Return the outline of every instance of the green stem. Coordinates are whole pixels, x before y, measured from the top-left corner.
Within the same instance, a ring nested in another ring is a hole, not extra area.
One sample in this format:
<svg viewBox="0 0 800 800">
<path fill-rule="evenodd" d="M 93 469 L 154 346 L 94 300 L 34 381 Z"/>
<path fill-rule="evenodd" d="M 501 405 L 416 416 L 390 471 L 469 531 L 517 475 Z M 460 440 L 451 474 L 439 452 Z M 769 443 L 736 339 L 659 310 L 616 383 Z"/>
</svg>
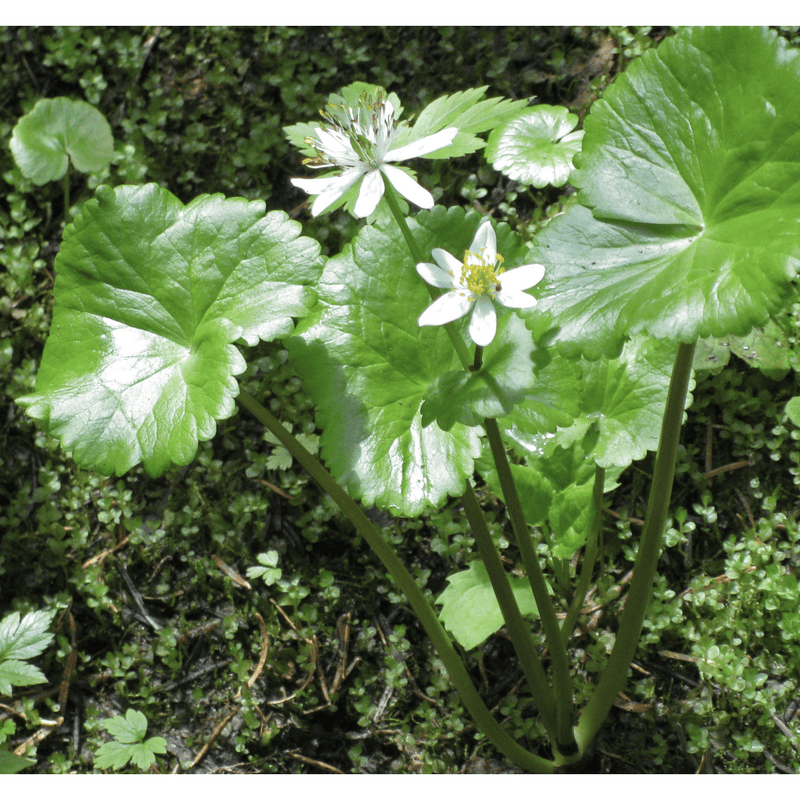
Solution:
<svg viewBox="0 0 800 800">
<path fill-rule="evenodd" d="M 556 731 L 556 713 L 555 698 L 535 647 L 529 627 L 523 619 L 504 567 L 471 484 L 468 482 L 462 499 L 467 517 L 480 552 L 514 647 L 545 726 L 554 740 Z"/>
<path fill-rule="evenodd" d="M 70 204 L 70 165 L 68 164 L 63 180 L 64 209 L 65 225 L 71 221 Z"/>
<path fill-rule="evenodd" d="M 387 178 L 383 176 L 385 188 L 384 196 L 395 220 L 409 248 L 415 263 L 420 263 L 428 261 L 413 236 L 399 207 L 393 188 Z M 452 323 L 446 323 L 444 327 L 464 368 L 469 370 L 473 362 L 466 344 L 456 331 Z M 427 289 L 432 300 L 436 300 L 438 296 L 433 286 L 425 283 Z"/>
<path fill-rule="evenodd" d="M 577 739 L 583 751 L 591 743 L 609 712 L 615 699 L 626 683 L 628 671 L 638 644 L 644 619 L 651 596 L 670 500 L 681 428 L 695 348 L 695 342 L 679 345 L 672 373 L 645 521 L 631 583 L 613 649 L 596 688 L 576 727 Z"/>
<path fill-rule="evenodd" d="M 605 470 L 597 465 L 595 473 L 595 480 L 593 488 L 593 499 L 594 513 L 587 540 L 582 561 L 581 570 L 574 596 L 566 617 L 561 627 L 563 641 L 567 644 L 584 602 L 591 580 L 598 553 L 600 534 L 603 522 L 603 492 L 605 477 Z"/>
<path fill-rule="evenodd" d="M 340 507 L 379 558 L 408 599 L 411 606 L 437 650 L 454 685 L 477 726 L 494 746 L 516 764 L 533 773 L 552 773 L 555 766 L 553 762 L 531 753 L 516 742 L 496 721 L 478 693 L 463 663 L 438 618 L 435 611 L 416 582 L 390 546 L 368 519 L 361 508 L 335 480 L 316 458 L 297 441 L 269 411 L 243 389 L 236 400 L 249 411 L 266 427 Z"/>
<path fill-rule="evenodd" d="M 572 756 L 577 750 L 572 727 L 573 704 L 572 682 L 566 648 L 555 612 L 522 509 L 496 420 L 486 418 L 484 425 L 492 452 L 506 505 L 536 603 L 542 625 L 550 652 L 553 671 L 553 687 L 555 692 L 557 708 L 557 729 L 556 748 L 565 756 Z"/>
</svg>

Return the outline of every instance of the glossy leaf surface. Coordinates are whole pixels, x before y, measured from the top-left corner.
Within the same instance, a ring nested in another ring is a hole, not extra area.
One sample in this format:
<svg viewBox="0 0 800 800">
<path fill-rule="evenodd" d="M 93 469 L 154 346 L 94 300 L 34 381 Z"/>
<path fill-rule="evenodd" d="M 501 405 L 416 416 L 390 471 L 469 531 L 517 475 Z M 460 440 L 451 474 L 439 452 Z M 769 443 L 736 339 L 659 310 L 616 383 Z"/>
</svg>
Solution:
<svg viewBox="0 0 800 800">
<path fill-rule="evenodd" d="M 264 216 L 264 203 L 204 195 L 185 206 L 167 190 L 152 184 L 141 187 L 101 187 L 66 231 L 58 258 L 53 321 L 37 380 L 36 393 L 19 401 L 51 434 L 60 439 L 81 466 L 121 474 L 141 461 L 150 475 L 158 476 L 171 464 L 189 464 L 199 443 L 214 436 L 217 420 L 232 415 L 238 387 L 234 376 L 245 369 L 244 359 L 233 343 L 241 339 L 250 344 L 291 333 L 294 317 L 302 317 L 315 298 L 310 287 L 321 270 L 318 244 L 298 235 L 300 226 L 278 211 Z"/>
<path fill-rule="evenodd" d="M 447 432 L 434 423 L 424 427 L 420 409 L 429 385 L 443 372 L 459 370 L 462 366 L 443 327 L 419 327 L 418 317 L 431 301 L 425 284 L 417 274 L 406 244 L 394 222 L 382 227 L 366 226 L 340 256 L 328 261 L 318 286 L 320 301 L 287 344 L 291 356 L 317 408 L 322 456 L 332 473 L 356 497 L 398 514 L 417 515 L 429 504 L 437 505 L 448 495 L 461 495 L 479 449 L 478 432 L 457 423 Z M 481 220 L 478 214 L 437 207 L 408 221 L 423 253 L 437 247 L 461 253 L 469 246 Z M 521 248 L 505 227 L 498 232 L 498 246 L 513 254 Z"/>
<path fill-rule="evenodd" d="M 540 105 L 526 111 L 493 131 L 488 140 L 485 157 L 495 168 L 515 180 L 540 188 L 547 185 L 562 186 L 567 182 L 573 169 L 573 156 L 580 151 L 584 132 L 573 130 L 578 122 L 578 117 L 568 112 L 566 108 L 547 105 Z"/>
<path fill-rule="evenodd" d="M 586 134 L 572 182 L 581 188 L 581 202 L 547 226 L 537 238 L 536 260 L 548 267 L 539 310 L 550 312 L 561 327 L 558 340 L 569 354 L 583 353 L 590 358 L 618 354 L 627 334 L 641 332 L 683 343 L 710 336 L 744 335 L 783 305 L 790 295 L 790 282 L 800 266 L 800 55 L 769 29 L 694 28 L 683 31 L 635 61 L 595 105 L 584 123 Z"/>
<path fill-rule="evenodd" d="M 521 450 L 535 457 L 551 454 L 556 446 L 569 447 L 575 442 L 579 442 L 584 453 L 602 468 L 625 467 L 657 448 L 676 346 L 641 336 L 628 341 L 618 358 L 576 362 L 582 370 L 575 398 L 579 404 L 574 421 L 553 433 L 544 432 L 526 416 L 524 404 L 499 421 L 506 436 Z"/>
</svg>

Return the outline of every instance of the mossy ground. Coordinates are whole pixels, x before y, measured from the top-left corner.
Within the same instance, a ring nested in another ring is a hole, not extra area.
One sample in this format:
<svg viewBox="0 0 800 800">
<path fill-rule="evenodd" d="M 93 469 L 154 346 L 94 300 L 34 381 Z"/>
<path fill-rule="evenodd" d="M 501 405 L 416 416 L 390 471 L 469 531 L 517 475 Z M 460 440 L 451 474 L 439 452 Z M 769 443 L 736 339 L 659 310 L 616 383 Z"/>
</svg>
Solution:
<svg viewBox="0 0 800 800">
<path fill-rule="evenodd" d="M 139 468 L 116 480 L 80 470 L 12 401 L 32 390 L 52 308 L 53 266 L 65 217 L 60 186 L 34 187 L 20 175 L 7 148 L 0 151 L 6 194 L 0 200 L 0 315 L 0 414 L 0 613 L 60 607 L 57 641 L 38 661 L 52 683 L 2 701 L 0 732 L 16 745 L 35 737 L 28 751 L 40 773 L 91 772 L 94 752 L 107 737 L 100 721 L 135 707 L 169 746 L 154 768 L 162 772 L 496 772 L 514 769 L 478 737 L 423 633 L 379 564 L 328 500 L 266 440 L 260 427 L 243 413 L 223 423 L 192 464 L 153 481 Z M 103 176 L 74 176 L 71 197 L 78 204 L 100 183 L 159 182 L 186 201 L 206 191 L 266 199 L 268 207 L 288 210 L 333 253 L 355 224 L 341 213 L 314 222 L 288 179 L 302 168 L 284 140 L 281 126 L 314 119 L 327 94 L 354 80 L 371 80 L 400 92 L 408 110 L 417 110 L 442 93 L 489 84 L 488 94 L 565 104 L 582 115 L 622 67 L 665 34 L 667 29 L 513 28 L 320 29 L 2 28 L 0 134 L 6 143 L 17 120 L 39 97 L 65 95 L 94 102 L 110 118 L 117 143 L 117 160 Z M 661 773 L 799 771 L 800 616 L 798 610 L 798 430 L 783 413 L 786 402 L 799 392 L 795 372 L 770 377 L 735 357 L 722 372 L 699 382 L 687 420 L 666 551 L 626 699 L 610 716 L 584 771 Z M 571 647 L 579 698 L 612 641 L 647 493 L 649 460 L 628 469 L 612 497 L 605 533 L 604 574 Z M 422 165 L 444 204 L 473 204 L 507 220 L 527 237 L 563 199 L 557 191 L 531 193 L 484 167 L 479 154 L 453 168 L 432 161 Z M 373 514 L 432 597 L 438 595 L 473 543 L 456 500 L 419 521 Z M 490 707 L 535 748 L 543 746 L 541 732 L 508 642 L 501 633 L 470 656 L 472 672 Z M 251 348 L 244 384 L 298 431 L 314 436 L 314 413 L 280 347 Z M 499 543 L 513 560 L 502 506 L 492 507 L 490 523 Z M 56 703 L 72 652 L 67 705 Z M 783 322 L 796 330 L 794 311 Z"/>
</svg>

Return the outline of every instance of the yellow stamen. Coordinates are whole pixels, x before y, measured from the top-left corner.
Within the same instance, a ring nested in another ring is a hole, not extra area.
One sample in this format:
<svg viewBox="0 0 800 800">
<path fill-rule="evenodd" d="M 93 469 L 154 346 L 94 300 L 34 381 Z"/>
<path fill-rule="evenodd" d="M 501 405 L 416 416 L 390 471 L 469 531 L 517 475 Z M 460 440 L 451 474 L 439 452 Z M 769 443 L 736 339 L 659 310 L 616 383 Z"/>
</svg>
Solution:
<svg viewBox="0 0 800 800">
<path fill-rule="evenodd" d="M 480 253 L 465 252 L 463 260 L 463 267 L 461 283 L 477 296 L 487 294 L 493 299 L 496 292 L 500 290 L 500 277 L 505 270 L 501 265 L 504 259 L 499 255 L 494 263 L 487 262 L 484 255 L 486 249 L 482 249 Z"/>
</svg>

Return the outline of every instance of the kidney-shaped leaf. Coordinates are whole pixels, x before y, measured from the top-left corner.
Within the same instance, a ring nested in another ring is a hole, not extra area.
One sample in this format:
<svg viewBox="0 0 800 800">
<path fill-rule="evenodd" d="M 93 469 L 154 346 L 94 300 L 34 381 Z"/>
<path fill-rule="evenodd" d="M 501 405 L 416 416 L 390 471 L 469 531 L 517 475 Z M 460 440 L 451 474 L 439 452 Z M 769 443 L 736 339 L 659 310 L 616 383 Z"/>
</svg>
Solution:
<svg viewBox="0 0 800 800">
<path fill-rule="evenodd" d="M 573 131 L 579 118 L 562 107 L 540 105 L 521 114 L 504 125 L 494 130 L 489 138 L 486 150 L 486 158 L 494 167 L 515 180 L 541 188 L 547 185 L 562 186 L 567 182 L 573 169 L 572 157 L 580 151 L 584 131 Z"/>
<path fill-rule="evenodd" d="M 446 331 L 439 326 L 419 327 L 418 318 L 431 301 L 426 286 L 418 274 L 401 233 L 393 221 L 383 227 L 365 226 L 345 252 L 328 261 L 318 286 L 319 302 L 286 345 L 316 407 L 322 434 L 320 440 L 321 453 L 335 478 L 345 485 L 353 496 L 397 514 L 418 515 L 429 505 L 438 505 L 449 495 L 461 495 L 480 449 L 477 431 L 455 421 L 446 432 L 436 422 L 424 426 L 420 409 L 430 384 L 441 374 L 461 367 Z M 435 247 L 462 254 L 469 246 L 481 221 L 478 213 L 437 207 L 410 220 L 411 231 L 424 253 Z M 513 264 L 521 245 L 505 225 L 498 230 L 498 247 Z"/>
<path fill-rule="evenodd" d="M 559 337 L 567 351 L 582 352 L 590 358 L 618 353 L 627 334 L 645 331 L 656 337 L 687 342 L 706 336 L 744 335 L 782 305 L 790 295 L 790 281 L 800 268 L 800 58 L 773 30 L 691 28 L 672 37 L 634 63 L 598 101 L 584 123 L 586 134 L 571 182 L 580 187 L 579 204 L 547 226 L 537 239 L 536 260 L 548 267 L 538 310 L 551 312 L 561 328 Z"/>
<path fill-rule="evenodd" d="M 152 184 L 141 187 L 101 187 L 66 231 L 56 262 L 55 310 L 34 393 L 18 401 L 72 452 L 77 463 L 104 473 L 122 473 L 141 461 L 150 475 L 158 476 L 172 463 L 184 465 L 193 459 L 198 442 L 212 438 L 218 420 L 232 415 L 238 387 L 234 378 L 246 365 L 234 342 L 241 338 L 250 344 L 292 332 L 293 318 L 303 316 L 315 297 L 311 288 L 323 266 L 317 243 L 299 235 L 300 226 L 280 211 L 264 215 L 264 203 L 205 195 L 185 206 L 169 191 Z"/>
<path fill-rule="evenodd" d="M 114 142 L 109 123 L 99 110 L 85 101 L 60 97 L 39 100 L 31 111 L 20 119 L 13 131 L 10 145 L 17 164 L 24 175 L 38 185 L 64 177 L 70 158 L 76 169 L 82 172 L 95 172 L 101 170 L 112 161 L 114 150 Z"/>
</svg>

